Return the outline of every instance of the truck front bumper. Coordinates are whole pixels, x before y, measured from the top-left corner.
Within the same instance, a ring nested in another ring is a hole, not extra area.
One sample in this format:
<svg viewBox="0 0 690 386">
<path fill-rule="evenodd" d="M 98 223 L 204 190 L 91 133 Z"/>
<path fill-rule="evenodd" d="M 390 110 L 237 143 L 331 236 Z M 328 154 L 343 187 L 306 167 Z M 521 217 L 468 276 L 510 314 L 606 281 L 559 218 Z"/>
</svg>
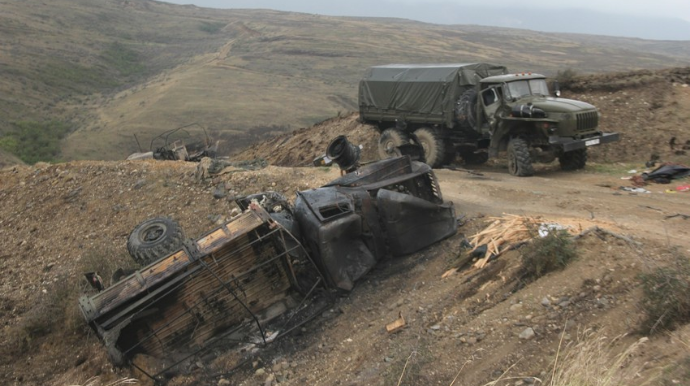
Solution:
<svg viewBox="0 0 690 386">
<path fill-rule="evenodd" d="M 550 144 L 561 148 L 563 152 L 568 152 L 593 146 L 619 141 L 620 137 L 619 133 L 602 133 L 601 135 L 584 139 L 575 139 L 568 137 L 562 137 L 552 136 L 548 139 Z"/>
</svg>

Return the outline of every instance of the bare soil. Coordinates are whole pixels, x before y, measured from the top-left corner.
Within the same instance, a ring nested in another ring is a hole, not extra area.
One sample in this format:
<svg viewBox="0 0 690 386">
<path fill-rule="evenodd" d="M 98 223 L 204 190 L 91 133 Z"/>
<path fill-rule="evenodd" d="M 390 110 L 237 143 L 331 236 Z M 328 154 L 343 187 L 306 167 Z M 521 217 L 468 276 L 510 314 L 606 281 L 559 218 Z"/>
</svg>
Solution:
<svg viewBox="0 0 690 386">
<path fill-rule="evenodd" d="M 631 114 L 609 115 L 607 130 L 620 130 L 627 142 L 613 150 L 592 152 L 593 162 L 582 172 L 561 172 L 556 165 L 540 165 L 534 178 L 511 177 L 500 160 L 474 170 L 482 175 L 445 169 L 437 171 L 444 196 L 466 220 L 456 235 L 416 254 L 381 262 L 349 295 L 340 297 L 331 309 L 292 335 L 262 351 L 252 363 L 220 378 L 210 378 L 203 368 L 171 380 L 170 385 L 263 385 L 275 383 L 290 385 L 398 385 L 450 385 L 457 375 L 456 385 L 483 385 L 502 376 L 547 378 L 561 342 L 573 342 L 584 330 L 593 329 L 612 337 L 628 334 L 613 346 L 620 349 L 640 338 L 641 292 L 638 275 L 690 251 L 689 220 L 671 215 L 688 213 L 689 192 L 665 193 L 679 184 L 646 186 L 650 193 L 631 193 L 619 190 L 619 186 L 630 186 L 628 169 L 640 170 L 653 151 L 663 160 L 681 162 L 686 156 L 669 147 L 670 135 L 684 141 L 690 138 L 690 132 L 682 123 L 690 103 L 690 89 L 670 80 L 653 90 L 589 91 L 584 95 L 602 106 L 619 106 Z M 197 164 L 178 162 L 136 161 L 107 162 L 83 161 L 52 165 L 16 166 L 0 170 L 0 299 L 0 383 L 10 385 L 54 385 L 83 384 L 92 376 L 100 376 L 103 384 L 127 376 L 139 377 L 142 384 L 152 383 L 131 370 L 112 368 L 100 343 L 86 327 L 77 311 L 75 293 L 87 291 L 82 274 L 94 261 L 105 260 L 127 265 L 126 238 L 133 227 L 147 218 L 164 215 L 176 218 L 193 238 L 231 216 L 233 197 L 273 189 L 294 198 L 293 192 L 319 186 L 339 176 L 336 168 L 308 167 L 336 135 L 345 134 L 354 142 L 364 144 L 364 160 L 375 158 L 376 128 L 358 123 L 354 114 L 268 141 L 237 155 L 237 159 L 265 158 L 275 165 L 259 170 L 236 169 L 202 182 L 195 177 Z M 542 217 L 543 221 L 571 226 L 577 232 L 596 225 L 626 238 L 589 234 L 576 242 L 579 257 L 568 267 L 530 283 L 520 279 L 520 249 L 506 253 L 481 270 L 466 268 L 444 280 L 440 277 L 466 253 L 461 246 L 463 239 L 483 229 L 491 219 L 504 213 Z M 690 327 L 682 326 L 674 332 L 652 336 L 629 366 L 639 366 L 640 382 L 661 372 L 676 374 L 690 356 Z M 631 111 L 641 107 L 647 91 L 664 96 L 664 105 L 639 114 Z M 408 325 L 398 333 L 388 334 L 384 327 L 402 314 Z M 518 336 L 529 327 L 536 335 L 527 341 Z M 517 385 L 524 381 L 513 378 L 497 384 Z M 636 136 L 652 127 L 656 135 Z M 634 101 L 634 109 L 622 107 Z"/>
</svg>

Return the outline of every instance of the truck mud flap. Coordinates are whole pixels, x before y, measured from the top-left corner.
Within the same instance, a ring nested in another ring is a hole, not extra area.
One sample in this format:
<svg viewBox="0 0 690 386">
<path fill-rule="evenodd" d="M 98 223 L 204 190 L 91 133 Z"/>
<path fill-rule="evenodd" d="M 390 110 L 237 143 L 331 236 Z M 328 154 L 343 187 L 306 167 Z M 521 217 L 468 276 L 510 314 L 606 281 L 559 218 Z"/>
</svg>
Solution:
<svg viewBox="0 0 690 386">
<path fill-rule="evenodd" d="M 423 199 L 409 195 L 384 189 L 380 189 L 377 194 L 378 205 L 387 235 L 387 239 L 391 254 L 397 256 L 413 253 L 454 234 L 457 229 L 457 225 L 454 208 L 452 202 L 441 204 L 435 204 Z"/>
<path fill-rule="evenodd" d="M 561 147 L 564 152 L 568 152 L 593 146 L 614 142 L 619 141 L 620 137 L 619 133 L 603 133 L 602 135 L 578 140 L 565 137 L 549 137 L 549 143 L 554 146 Z"/>
</svg>

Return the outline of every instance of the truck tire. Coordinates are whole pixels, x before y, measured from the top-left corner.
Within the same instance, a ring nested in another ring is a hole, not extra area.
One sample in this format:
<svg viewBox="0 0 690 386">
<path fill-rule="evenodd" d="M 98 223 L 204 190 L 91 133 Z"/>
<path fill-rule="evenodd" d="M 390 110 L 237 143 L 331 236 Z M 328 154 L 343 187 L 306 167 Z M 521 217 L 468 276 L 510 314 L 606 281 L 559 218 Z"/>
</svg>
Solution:
<svg viewBox="0 0 690 386">
<path fill-rule="evenodd" d="M 457 105 L 456 114 L 459 122 L 464 123 L 476 130 L 476 112 L 477 94 L 476 90 L 473 88 L 466 91 L 462 94 L 458 100 Z"/>
<path fill-rule="evenodd" d="M 533 175 L 534 171 L 529 151 L 529 146 L 526 140 L 519 138 L 512 138 L 508 144 L 508 165 L 509 173 L 512 175 L 524 177 Z"/>
<path fill-rule="evenodd" d="M 487 152 L 481 152 L 477 153 L 471 152 L 461 153 L 461 155 L 467 165 L 482 165 L 488 161 L 489 157 Z"/>
<path fill-rule="evenodd" d="M 380 137 L 378 145 L 378 151 L 380 159 L 385 159 L 397 156 L 395 149 L 400 146 L 409 143 L 409 138 L 407 134 L 403 131 L 399 129 L 394 128 L 390 128 L 383 131 Z"/>
<path fill-rule="evenodd" d="M 416 129 L 414 133 L 424 151 L 424 156 L 427 164 L 434 168 L 442 166 L 447 157 L 446 150 L 447 152 L 446 140 L 440 137 L 437 131 L 430 128 L 425 127 Z"/>
<path fill-rule="evenodd" d="M 179 224 L 170 218 L 161 217 L 150 219 L 145 221 L 136 226 L 129 236 L 127 244 L 127 248 L 134 261 L 143 266 L 147 265 L 179 249 L 182 245 L 185 238 L 184 233 Z"/>
<path fill-rule="evenodd" d="M 562 170 L 567 171 L 571 171 L 581 169 L 585 167 L 587 160 L 587 148 L 585 148 L 563 153 L 559 158 L 559 162 Z"/>
</svg>

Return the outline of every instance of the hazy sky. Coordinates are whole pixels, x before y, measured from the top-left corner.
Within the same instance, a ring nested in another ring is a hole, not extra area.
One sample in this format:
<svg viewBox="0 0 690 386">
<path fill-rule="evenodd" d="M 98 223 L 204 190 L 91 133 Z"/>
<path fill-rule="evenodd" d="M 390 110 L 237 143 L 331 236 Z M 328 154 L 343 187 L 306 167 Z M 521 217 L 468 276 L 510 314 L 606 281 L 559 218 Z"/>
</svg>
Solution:
<svg viewBox="0 0 690 386">
<path fill-rule="evenodd" d="M 690 0 L 582 0 L 570 1 L 540 0 L 354 0 L 337 1 L 305 0 L 163 0 L 178 4 L 194 4 L 201 7 L 222 8 L 261 8 L 339 16 L 363 16 L 404 18 L 439 24 L 472 24 L 531 29 L 544 31 L 584 33 L 657 39 L 690 40 Z"/>
</svg>

